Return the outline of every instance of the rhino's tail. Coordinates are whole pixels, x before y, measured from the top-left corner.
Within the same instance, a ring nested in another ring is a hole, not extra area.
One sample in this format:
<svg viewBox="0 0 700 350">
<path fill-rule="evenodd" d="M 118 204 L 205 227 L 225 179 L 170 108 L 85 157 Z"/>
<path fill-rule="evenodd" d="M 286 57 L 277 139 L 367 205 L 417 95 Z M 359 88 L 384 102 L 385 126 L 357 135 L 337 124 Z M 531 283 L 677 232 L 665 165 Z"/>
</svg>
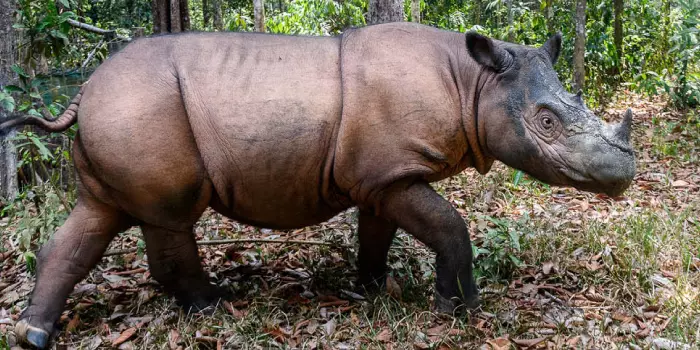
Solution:
<svg viewBox="0 0 700 350">
<path fill-rule="evenodd" d="M 26 115 L 19 117 L 0 123 L 0 132 L 19 125 L 36 125 L 47 131 L 56 132 L 64 131 L 77 122 L 78 108 L 82 97 L 83 91 L 86 85 L 83 85 L 78 93 L 71 101 L 67 109 L 57 118 L 52 118 L 48 112 L 43 113 L 45 118 L 40 118 Z"/>
</svg>

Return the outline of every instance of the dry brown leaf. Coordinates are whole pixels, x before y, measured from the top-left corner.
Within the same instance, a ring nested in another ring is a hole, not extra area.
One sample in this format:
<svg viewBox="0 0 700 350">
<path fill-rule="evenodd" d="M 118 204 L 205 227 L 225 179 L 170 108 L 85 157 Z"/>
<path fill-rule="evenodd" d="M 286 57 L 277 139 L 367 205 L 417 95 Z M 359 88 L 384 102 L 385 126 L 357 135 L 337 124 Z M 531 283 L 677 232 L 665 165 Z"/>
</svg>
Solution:
<svg viewBox="0 0 700 350">
<path fill-rule="evenodd" d="M 180 340 L 180 335 L 177 330 L 173 329 L 171 329 L 168 336 L 168 343 L 170 350 L 176 350 L 179 348 L 178 344 Z"/>
<path fill-rule="evenodd" d="M 119 337 L 114 340 L 113 339 L 112 346 L 116 347 L 125 342 L 135 334 L 137 330 L 137 328 L 133 327 L 125 330 L 121 333 Z"/>
<path fill-rule="evenodd" d="M 464 330 L 460 329 L 453 329 L 455 328 L 448 330 L 448 335 L 451 336 L 465 336 L 466 334 L 466 332 Z"/>
<path fill-rule="evenodd" d="M 319 326 L 319 324 L 317 320 L 311 320 L 306 328 L 306 332 L 311 335 L 312 335 L 315 333 Z"/>
<path fill-rule="evenodd" d="M 388 295 L 389 295 L 395 299 L 400 300 L 401 300 L 402 294 L 402 289 L 393 277 L 389 275 L 387 275 L 386 282 L 386 288 Z"/>
<path fill-rule="evenodd" d="M 683 180 L 676 180 L 672 182 L 672 187 L 677 188 L 688 187 L 690 184 L 687 182 Z"/>
<path fill-rule="evenodd" d="M 66 327 L 66 332 L 71 333 L 75 332 L 80 323 L 80 320 L 78 315 L 76 314 L 70 321 Z"/>
<path fill-rule="evenodd" d="M 224 300 L 223 304 L 225 309 L 238 320 L 242 319 L 247 313 L 247 309 L 246 311 L 240 310 L 235 307 L 233 303 Z"/>
<path fill-rule="evenodd" d="M 518 346 L 528 348 L 536 345 L 546 340 L 548 338 L 544 337 L 538 337 L 540 338 L 528 339 L 511 339 L 511 341 L 518 345 Z"/>
<path fill-rule="evenodd" d="M 542 270 L 545 275 L 549 275 L 552 271 L 554 266 L 554 263 L 550 261 L 543 263 L 542 268 Z"/>
<path fill-rule="evenodd" d="M 634 318 L 626 314 L 618 312 L 614 312 L 612 315 L 612 319 L 624 323 L 628 323 L 632 321 L 633 319 Z"/>
<path fill-rule="evenodd" d="M 391 341 L 392 335 L 391 331 L 388 328 L 384 328 L 375 338 L 375 340 L 382 342 L 387 343 Z"/>
<path fill-rule="evenodd" d="M 446 327 L 446 325 L 444 324 L 442 325 L 438 325 L 429 329 L 426 331 L 426 335 L 431 336 L 438 336 L 442 335 Z"/>
<path fill-rule="evenodd" d="M 284 342 L 287 336 L 287 334 L 281 330 L 280 329 L 279 327 L 274 327 L 276 328 L 267 329 L 265 332 L 270 335 L 271 335 L 274 340 L 278 342 Z"/>
<path fill-rule="evenodd" d="M 425 350 L 429 349 L 429 345 L 421 341 L 414 341 L 413 345 L 414 349 L 419 350 Z"/>
<path fill-rule="evenodd" d="M 489 340 L 488 339 L 487 344 L 491 346 L 491 350 L 509 350 L 511 346 L 511 343 L 509 339 L 505 337 L 501 337 L 495 339 Z"/>
<path fill-rule="evenodd" d="M 648 328 L 642 329 L 640 330 L 635 333 L 635 337 L 639 339 L 641 339 L 645 338 L 649 336 L 651 331 L 651 327 L 646 327 Z"/>
</svg>

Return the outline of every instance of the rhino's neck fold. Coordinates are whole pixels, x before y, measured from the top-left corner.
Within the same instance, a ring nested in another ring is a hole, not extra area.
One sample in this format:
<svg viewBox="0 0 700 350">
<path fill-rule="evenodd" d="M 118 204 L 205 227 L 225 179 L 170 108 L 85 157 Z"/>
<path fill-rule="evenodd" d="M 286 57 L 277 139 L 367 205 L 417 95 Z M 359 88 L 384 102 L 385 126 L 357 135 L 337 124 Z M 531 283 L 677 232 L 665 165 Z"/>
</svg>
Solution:
<svg viewBox="0 0 700 350">
<path fill-rule="evenodd" d="M 485 68 L 476 63 L 467 53 L 465 48 L 459 52 L 459 69 L 455 72 L 459 83 L 459 89 L 461 105 L 462 119 L 465 135 L 469 145 L 469 149 L 466 156 L 470 156 L 474 167 L 480 174 L 486 174 L 490 169 L 495 159 L 485 150 L 485 130 L 483 124 L 480 120 L 478 110 L 479 102 L 482 92 L 488 81 L 493 78 L 493 74 Z"/>
</svg>

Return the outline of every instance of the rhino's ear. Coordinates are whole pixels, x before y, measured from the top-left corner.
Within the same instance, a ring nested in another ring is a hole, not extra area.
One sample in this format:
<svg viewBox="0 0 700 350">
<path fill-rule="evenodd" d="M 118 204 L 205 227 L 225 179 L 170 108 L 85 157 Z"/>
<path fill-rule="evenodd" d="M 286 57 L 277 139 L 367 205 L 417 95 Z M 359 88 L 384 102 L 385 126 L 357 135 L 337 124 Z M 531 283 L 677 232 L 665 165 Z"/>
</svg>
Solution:
<svg viewBox="0 0 700 350">
<path fill-rule="evenodd" d="M 550 58 L 552 64 L 555 64 L 560 54 L 561 49 L 562 35 L 560 32 L 558 32 L 549 38 L 541 48 Z"/>
<path fill-rule="evenodd" d="M 512 57 L 509 52 L 495 44 L 492 39 L 474 32 L 468 32 L 466 35 L 466 43 L 469 54 L 476 62 L 489 68 L 497 72 L 505 71 L 512 63 Z"/>
</svg>

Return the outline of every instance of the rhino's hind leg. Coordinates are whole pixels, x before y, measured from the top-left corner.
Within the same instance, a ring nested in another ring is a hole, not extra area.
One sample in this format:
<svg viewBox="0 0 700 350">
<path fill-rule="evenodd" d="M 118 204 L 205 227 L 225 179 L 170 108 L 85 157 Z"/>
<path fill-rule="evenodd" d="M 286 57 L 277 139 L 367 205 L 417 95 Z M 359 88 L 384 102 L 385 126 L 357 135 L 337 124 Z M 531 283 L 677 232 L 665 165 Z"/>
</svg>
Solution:
<svg viewBox="0 0 700 350">
<path fill-rule="evenodd" d="M 360 211 L 358 223 L 359 249 L 359 255 L 358 259 L 359 271 L 358 286 L 361 292 L 373 292 L 383 287 L 386 279 L 387 257 L 389 249 L 397 229 L 396 224 L 381 217 L 375 216 L 372 212 Z"/>
<path fill-rule="evenodd" d="M 213 307 L 226 295 L 223 290 L 211 284 L 202 267 L 192 228 L 185 230 L 168 229 L 144 224 L 142 228 L 146 243 L 149 267 L 152 275 L 163 287 L 167 293 L 175 297 L 180 304 L 188 311 L 205 312 L 213 311 Z"/>
<path fill-rule="evenodd" d="M 388 190 L 381 203 L 381 214 L 394 222 L 432 249 L 436 254 L 436 282 L 435 307 L 438 312 L 452 313 L 462 304 L 469 308 L 476 308 L 479 304 L 477 288 L 472 273 L 472 249 L 468 229 L 463 219 L 450 203 L 433 190 L 427 183 L 418 182 L 414 183 L 398 183 Z"/>
<path fill-rule="evenodd" d="M 128 227 L 128 217 L 117 210 L 95 200 L 82 189 L 77 204 L 66 221 L 43 247 L 38 256 L 38 264 L 36 284 L 31 296 L 29 306 L 22 314 L 15 328 L 18 338 L 38 348 L 44 348 L 48 345 L 50 336 L 65 306 L 66 301 L 75 284 L 82 280 L 99 261 L 110 242 L 119 231 Z"/>
</svg>

